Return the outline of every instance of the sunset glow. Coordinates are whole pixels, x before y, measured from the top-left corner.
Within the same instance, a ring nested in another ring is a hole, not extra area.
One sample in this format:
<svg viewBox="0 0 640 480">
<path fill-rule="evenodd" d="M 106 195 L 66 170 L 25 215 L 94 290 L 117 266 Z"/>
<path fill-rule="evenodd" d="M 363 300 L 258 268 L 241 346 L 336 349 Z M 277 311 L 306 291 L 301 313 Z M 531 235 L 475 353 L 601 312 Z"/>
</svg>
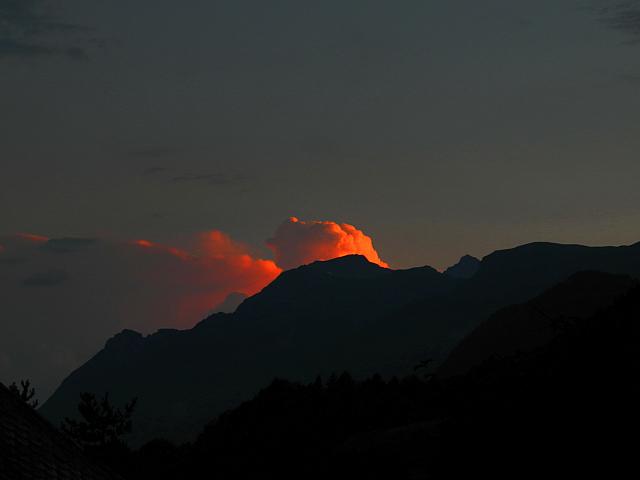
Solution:
<svg viewBox="0 0 640 480">
<path fill-rule="evenodd" d="M 386 268 L 390 266 L 381 259 L 378 253 L 375 249 L 371 238 L 351 224 L 328 221 L 303 221 L 295 217 L 291 217 L 279 226 L 274 237 L 268 240 L 267 244 L 275 254 L 277 264 L 284 269 L 292 268 L 318 260 L 328 260 L 346 255 L 355 254 L 363 255 L 371 262 Z"/>
<path fill-rule="evenodd" d="M 153 247 L 153 243 L 147 240 L 134 240 L 132 243 L 141 247 L 147 248 L 151 248 Z"/>
<path fill-rule="evenodd" d="M 238 293 L 248 296 L 254 295 L 276 278 L 282 271 L 273 260 L 257 258 L 248 246 L 234 240 L 226 234 L 218 230 L 212 230 L 198 234 L 190 249 L 186 250 L 179 248 L 160 244 L 144 239 L 138 239 L 129 243 L 159 256 L 159 270 L 152 272 L 153 277 L 163 276 L 181 284 L 175 289 L 174 314 L 180 327 L 188 327 L 226 300 L 229 295 Z M 161 258 L 178 258 L 180 263 L 165 263 Z M 189 285 L 188 289 L 181 288 L 184 285 Z"/>
<path fill-rule="evenodd" d="M 328 260 L 350 254 L 361 254 L 373 263 L 388 268 L 388 264 L 382 260 L 373 245 L 372 239 L 353 225 L 328 221 L 304 221 L 292 216 L 278 227 L 273 238 L 267 241 L 267 246 L 274 252 L 275 260 L 259 258 L 249 246 L 235 240 L 221 230 L 211 230 L 198 234 L 188 250 L 159 244 L 145 239 L 134 240 L 130 244 L 161 255 L 168 255 L 179 258 L 182 263 L 172 266 L 170 272 L 154 272 L 154 274 L 182 278 L 181 282 L 192 286 L 188 291 L 176 296 L 176 307 L 181 323 L 193 321 L 223 302 L 231 294 L 240 293 L 247 296 L 256 294 L 275 279 L 283 270 L 293 268 L 319 260 Z"/>
<path fill-rule="evenodd" d="M 266 244 L 273 253 L 273 258 L 263 258 L 254 247 L 238 241 L 221 230 L 213 229 L 185 239 L 179 246 L 165 244 L 145 238 L 136 238 L 123 242 L 102 239 L 79 249 L 72 243 L 66 253 L 83 251 L 82 255 L 51 256 L 52 250 L 39 248 L 50 240 L 47 236 L 31 233 L 18 233 L 1 239 L 0 252 L 4 254 L 11 252 L 30 257 L 24 276 L 36 275 L 38 279 L 51 271 L 64 272 L 58 281 L 57 288 L 61 290 L 74 284 L 67 279 L 80 278 L 83 271 L 98 272 L 96 279 L 114 278 L 113 283 L 122 288 L 122 293 L 116 293 L 112 286 L 108 298 L 116 312 L 114 316 L 135 323 L 140 329 L 150 331 L 164 327 L 189 328 L 220 306 L 231 296 L 240 294 L 247 297 L 258 293 L 278 277 L 283 271 L 319 260 L 328 260 L 350 254 L 361 254 L 372 262 L 388 268 L 375 249 L 371 238 L 361 230 L 350 224 L 327 221 L 306 221 L 291 217 L 281 224 Z M 88 290 L 81 295 L 86 299 L 94 295 L 92 288 L 102 291 L 104 287 L 87 285 Z"/>
<path fill-rule="evenodd" d="M 186 259 L 190 256 L 188 253 L 178 248 L 166 246 L 154 243 L 148 240 L 140 239 L 132 241 L 132 243 L 137 246 L 147 249 L 155 249 L 156 251 L 160 251 L 168 253 L 182 259 Z"/>
<path fill-rule="evenodd" d="M 40 235 L 29 233 L 20 232 L 15 235 L 21 239 L 26 240 L 37 243 L 43 243 L 48 241 L 49 239 L 48 237 Z"/>
</svg>

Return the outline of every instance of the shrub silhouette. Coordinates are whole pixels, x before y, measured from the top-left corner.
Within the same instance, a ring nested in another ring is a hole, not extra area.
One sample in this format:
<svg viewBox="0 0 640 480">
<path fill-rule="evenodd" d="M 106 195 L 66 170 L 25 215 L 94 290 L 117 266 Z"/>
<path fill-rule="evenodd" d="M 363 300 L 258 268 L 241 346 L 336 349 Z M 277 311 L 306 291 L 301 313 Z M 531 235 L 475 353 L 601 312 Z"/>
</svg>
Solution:
<svg viewBox="0 0 640 480">
<path fill-rule="evenodd" d="M 31 407 L 35 409 L 39 403 L 37 399 L 33 399 L 36 393 L 29 380 L 20 380 L 20 387 L 14 382 L 8 387 L 10 391 L 14 394 L 21 400 L 27 404 Z"/>
</svg>

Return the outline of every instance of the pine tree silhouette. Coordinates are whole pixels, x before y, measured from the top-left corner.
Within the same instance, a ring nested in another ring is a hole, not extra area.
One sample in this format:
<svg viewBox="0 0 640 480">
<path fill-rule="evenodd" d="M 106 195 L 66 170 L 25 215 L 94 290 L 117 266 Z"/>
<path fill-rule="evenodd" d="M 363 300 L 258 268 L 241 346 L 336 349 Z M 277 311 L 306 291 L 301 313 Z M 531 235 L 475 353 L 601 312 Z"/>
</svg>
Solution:
<svg viewBox="0 0 640 480">
<path fill-rule="evenodd" d="M 14 382 L 7 388 L 13 393 L 24 402 L 34 409 L 38 406 L 39 403 L 37 399 L 33 400 L 35 393 L 35 389 L 31 385 L 30 380 L 20 380 L 20 387 Z"/>
</svg>

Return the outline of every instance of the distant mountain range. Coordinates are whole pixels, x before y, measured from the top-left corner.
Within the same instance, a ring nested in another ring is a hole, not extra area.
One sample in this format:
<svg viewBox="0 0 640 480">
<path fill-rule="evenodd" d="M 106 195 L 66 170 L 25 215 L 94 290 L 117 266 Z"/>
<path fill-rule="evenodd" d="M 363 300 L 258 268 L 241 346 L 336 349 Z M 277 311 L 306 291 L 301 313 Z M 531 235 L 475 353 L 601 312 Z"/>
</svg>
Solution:
<svg viewBox="0 0 640 480">
<path fill-rule="evenodd" d="M 512 356 L 530 352 L 549 344 L 569 327 L 595 315 L 602 310 L 610 306 L 640 284 L 638 280 L 626 275 L 617 275 L 598 272 L 580 272 L 529 301 L 501 309 L 477 327 L 455 347 L 438 370 L 438 374 L 445 377 L 465 374 L 493 359 L 508 358 Z"/>
<path fill-rule="evenodd" d="M 359 377 L 372 374 L 401 375 L 411 372 L 422 360 L 433 359 L 439 364 L 461 340 L 482 323 L 487 334 L 477 331 L 459 346 L 441 368 L 453 372 L 467 369 L 491 353 L 484 347 L 492 344 L 492 325 L 511 322 L 505 317 L 526 316 L 529 306 L 513 307 L 515 312 L 500 313 L 484 324 L 498 309 L 528 301 L 580 271 L 597 271 L 640 278 L 640 244 L 622 247 L 594 247 L 537 243 L 495 252 L 478 262 L 463 258 L 461 266 L 442 274 L 429 267 L 393 271 L 379 267 L 360 256 L 348 256 L 287 271 L 258 294 L 245 300 L 233 314 L 215 313 L 190 330 L 162 330 L 147 337 L 127 329 L 109 340 L 102 350 L 67 378 L 39 411 L 56 423 L 66 416 L 73 416 L 80 392 L 109 393 L 116 403 L 139 397 L 134 444 L 159 436 L 179 440 L 191 439 L 208 419 L 252 396 L 275 377 L 308 382 L 316 376 L 347 370 Z M 577 297 L 585 299 L 582 312 L 562 308 L 562 300 L 555 301 L 553 291 L 535 300 L 532 304 L 569 317 L 591 313 L 633 283 L 629 278 L 621 277 L 601 293 L 597 274 L 575 277 L 569 282 L 577 282 Z M 499 347 L 508 351 L 513 345 Z"/>
</svg>

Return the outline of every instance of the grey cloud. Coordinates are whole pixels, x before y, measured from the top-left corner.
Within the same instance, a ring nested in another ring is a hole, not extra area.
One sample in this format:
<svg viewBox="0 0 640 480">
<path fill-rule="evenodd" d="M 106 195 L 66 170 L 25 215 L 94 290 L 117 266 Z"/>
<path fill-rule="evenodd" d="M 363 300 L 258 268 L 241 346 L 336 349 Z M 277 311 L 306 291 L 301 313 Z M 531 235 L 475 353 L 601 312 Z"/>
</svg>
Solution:
<svg viewBox="0 0 640 480">
<path fill-rule="evenodd" d="M 52 269 L 47 271 L 31 275 L 23 281 L 23 285 L 27 287 L 49 287 L 61 284 L 68 280 L 69 276 L 66 271 L 58 269 Z"/>
<path fill-rule="evenodd" d="M 20 42 L 12 39 L 0 37 L 0 59 L 13 57 L 26 58 L 32 58 L 48 56 L 65 56 L 74 60 L 84 60 L 88 59 L 88 55 L 86 51 L 79 47 L 60 48 L 56 47 L 49 47 L 42 44 L 24 42 Z"/>
<path fill-rule="evenodd" d="M 610 5 L 598 7 L 598 12 L 601 16 L 603 22 L 610 28 L 630 35 L 633 43 L 640 41 L 640 0 L 613 1 Z"/>
<path fill-rule="evenodd" d="M 625 82 L 629 84 L 638 85 L 640 86 L 640 74 L 626 73 L 619 75 L 620 79 Z"/>
<path fill-rule="evenodd" d="M 127 152 L 130 156 L 142 158 L 156 158 L 170 156 L 176 154 L 180 150 L 174 147 L 162 146 L 152 146 L 150 147 L 138 148 L 130 150 Z"/>
<path fill-rule="evenodd" d="M 244 182 L 248 180 L 248 176 L 240 174 L 209 173 L 208 173 L 204 174 L 189 174 L 173 177 L 172 181 L 176 183 L 189 182 L 202 182 L 214 186 L 221 186 Z"/>
<path fill-rule="evenodd" d="M 177 184 L 184 183 L 200 183 L 212 186 L 225 186 L 235 184 L 243 183 L 250 180 L 250 176 L 245 174 L 212 172 L 202 173 L 184 173 L 168 168 L 156 165 L 145 168 L 142 172 L 143 175 L 150 176 L 159 176 L 166 178 L 173 183 Z M 152 156 L 157 152 L 158 157 L 161 153 L 160 149 L 159 150 L 138 151 L 140 155 L 144 152 L 144 156 Z"/>
<path fill-rule="evenodd" d="M 81 45 L 82 41 L 77 36 L 89 31 L 86 27 L 59 21 L 50 13 L 43 0 L 0 0 L 0 58 L 31 58 L 49 56 L 63 56 L 76 60 L 82 60 L 88 58 L 85 48 Z"/>
<path fill-rule="evenodd" d="M 0 58 L 5 57 L 17 56 L 20 57 L 33 57 L 52 55 L 55 52 L 51 48 L 36 44 L 17 41 L 14 39 L 0 37 Z"/>
<path fill-rule="evenodd" d="M 84 31 L 87 27 L 56 21 L 47 10 L 42 0 L 0 0 L 0 13 L 3 23 L 3 28 L 19 28 L 25 32 L 34 34 L 43 33 L 50 31 Z"/>
<path fill-rule="evenodd" d="M 153 175 L 164 172 L 168 169 L 164 167 L 153 166 L 155 167 L 149 167 L 145 169 L 142 173 L 145 175 Z"/>
<path fill-rule="evenodd" d="M 336 157 L 353 154 L 352 152 L 348 152 L 345 146 L 343 145 L 335 139 L 329 137 L 317 136 L 310 136 L 302 139 L 299 144 L 301 152 L 313 155 Z"/>
<path fill-rule="evenodd" d="M 28 261 L 27 259 L 22 257 L 8 256 L 0 256 L 0 266 L 2 265 L 6 265 L 10 266 L 17 265 L 24 263 Z"/>
<path fill-rule="evenodd" d="M 53 253 L 70 253 L 85 249 L 92 246 L 96 245 L 98 239 L 88 238 L 60 238 L 58 239 L 51 239 L 42 245 L 41 249 Z"/>
</svg>

